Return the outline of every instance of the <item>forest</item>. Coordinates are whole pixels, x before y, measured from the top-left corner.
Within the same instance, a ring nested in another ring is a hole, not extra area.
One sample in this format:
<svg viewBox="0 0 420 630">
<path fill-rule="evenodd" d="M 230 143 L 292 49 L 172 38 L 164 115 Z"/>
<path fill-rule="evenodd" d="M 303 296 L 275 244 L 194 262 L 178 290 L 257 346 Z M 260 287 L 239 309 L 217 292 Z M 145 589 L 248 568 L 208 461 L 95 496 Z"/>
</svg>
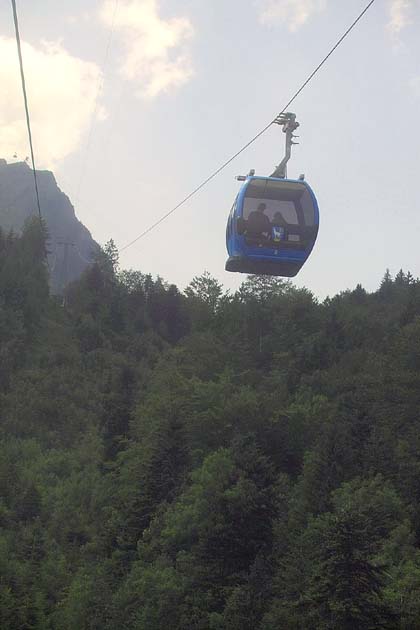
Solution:
<svg viewBox="0 0 420 630">
<path fill-rule="evenodd" d="M 50 296 L 45 252 L 49 239 L 40 221 L 28 221 L 21 235 L 0 232 L 0 626 L 2 630 L 313 630 L 420 629 L 420 281 L 402 270 L 394 277 L 387 270 L 377 290 L 370 294 L 355 280 L 355 288 L 321 301 L 310 292 L 280 278 L 248 275 L 235 293 L 226 292 L 207 272 L 193 279 L 185 291 L 138 271 L 119 269 L 117 250 L 111 240 L 100 251 L 79 280 L 68 286 L 64 296 Z"/>
</svg>

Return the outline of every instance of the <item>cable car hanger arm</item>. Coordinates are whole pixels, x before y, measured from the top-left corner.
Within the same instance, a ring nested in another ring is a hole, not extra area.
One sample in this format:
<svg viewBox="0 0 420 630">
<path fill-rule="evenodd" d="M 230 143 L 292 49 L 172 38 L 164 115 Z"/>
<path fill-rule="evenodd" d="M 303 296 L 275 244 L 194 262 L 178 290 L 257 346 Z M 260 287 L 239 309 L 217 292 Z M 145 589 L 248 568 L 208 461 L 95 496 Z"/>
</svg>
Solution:
<svg viewBox="0 0 420 630">
<path fill-rule="evenodd" d="M 283 127 L 283 131 L 286 135 L 285 142 L 285 155 L 280 163 L 269 177 L 282 178 L 287 178 L 287 164 L 291 156 L 291 152 L 292 146 L 299 143 L 293 141 L 293 138 L 298 137 L 293 132 L 299 127 L 299 123 L 296 120 L 296 114 L 290 112 L 286 112 L 278 115 L 276 119 L 273 122 Z"/>
<path fill-rule="evenodd" d="M 293 138 L 300 137 L 294 134 L 294 132 L 300 125 L 296 120 L 296 114 L 289 112 L 285 112 L 278 115 L 273 122 L 275 124 L 281 125 L 286 136 L 285 139 L 285 154 L 282 160 L 270 177 L 285 179 L 287 176 L 287 164 L 291 156 L 291 150 L 293 145 L 300 144 L 293 141 Z M 247 176 L 243 175 L 239 175 L 235 178 L 240 181 L 246 181 Z M 248 177 L 255 175 L 255 170 L 252 168 L 248 174 Z M 299 179 L 303 180 L 305 175 L 300 175 Z"/>
</svg>

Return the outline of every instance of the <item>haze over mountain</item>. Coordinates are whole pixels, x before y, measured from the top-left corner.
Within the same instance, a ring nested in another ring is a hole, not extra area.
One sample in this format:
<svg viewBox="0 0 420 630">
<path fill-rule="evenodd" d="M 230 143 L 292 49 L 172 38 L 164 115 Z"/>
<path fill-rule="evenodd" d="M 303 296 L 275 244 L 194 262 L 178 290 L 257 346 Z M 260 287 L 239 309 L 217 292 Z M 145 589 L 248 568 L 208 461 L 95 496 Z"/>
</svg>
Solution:
<svg viewBox="0 0 420 630">
<path fill-rule="evenodd" d="M 46 222 L 49 235 L 49 239 L 47 244 L 51 274 L 51 289 L 53 293 L 61 293 L 64 287 L 73 280 L 79 277 L 91 260 L 93 254 L 98 248 L 89 231 L 76 217 L 74 208 L 68 196 L 60 190 L 52 172 L 45 170 L 37 172 L 42 215 Z M 0 159 L 0 225 L 6 232 L 10 230 L 20 231 L 28 217 L 38 212 L 34 187 L 33 172 L 26 162 L 7 163 L 5 159 Z"/>
</svg>

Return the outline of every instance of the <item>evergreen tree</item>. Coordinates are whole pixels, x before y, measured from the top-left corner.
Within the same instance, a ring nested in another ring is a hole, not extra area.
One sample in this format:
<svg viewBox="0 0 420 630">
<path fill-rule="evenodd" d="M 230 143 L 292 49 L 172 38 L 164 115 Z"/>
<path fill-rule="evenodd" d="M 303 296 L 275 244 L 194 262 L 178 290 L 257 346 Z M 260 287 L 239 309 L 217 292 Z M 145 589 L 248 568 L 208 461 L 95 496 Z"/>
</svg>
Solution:
<svg viewBox="0 0 420 630">
<path fill-rule="evenodd" d="M 374 554 L 368 533 L 366 523 L 361 516 L 342 509 L 320 523 L 323 529 L 321 547 L 318 560 L 314 567 L 308 589 L 304 596 L 304 603 L 308 608 L 308 617 L 316 628 L 343 628 L 343 630 L 363 630 L 367 628 L 392 628 L 394 623 L 392 612 L 384 604 L 381 591 L 384 583 L 384 570 L 371 559 Z"/>
</svg>

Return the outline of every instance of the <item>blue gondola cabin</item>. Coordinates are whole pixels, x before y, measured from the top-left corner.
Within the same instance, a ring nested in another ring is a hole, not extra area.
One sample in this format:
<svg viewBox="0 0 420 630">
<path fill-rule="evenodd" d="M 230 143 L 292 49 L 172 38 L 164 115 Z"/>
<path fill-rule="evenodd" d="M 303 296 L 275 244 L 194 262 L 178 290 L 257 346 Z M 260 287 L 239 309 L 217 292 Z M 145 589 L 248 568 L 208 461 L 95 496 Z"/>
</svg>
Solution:
<svg viewBox="0 0 420 630">
<path fill-rule="evenodd" d="M 319 212 L 317 200 L 311 188 L 305 181 L 270 177 L 248 176 L 241 188 L 231 210 L 228 220 L 226 238 L 229 257 L 225 267 L 227 271 L 290 277 L 295 276 L 309 257 L 317 237 L 319 222 Z"/>
</svg>

